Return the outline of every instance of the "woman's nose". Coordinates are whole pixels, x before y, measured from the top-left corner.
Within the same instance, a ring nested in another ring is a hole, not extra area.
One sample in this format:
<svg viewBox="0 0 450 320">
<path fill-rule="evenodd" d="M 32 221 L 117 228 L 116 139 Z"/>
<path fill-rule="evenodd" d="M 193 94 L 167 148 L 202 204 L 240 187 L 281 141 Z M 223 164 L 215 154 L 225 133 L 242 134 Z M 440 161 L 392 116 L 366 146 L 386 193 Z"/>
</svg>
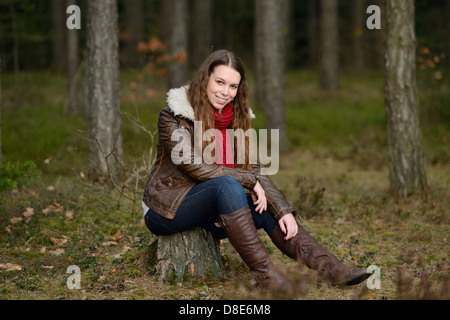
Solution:
<svg viewBox="0 0 450 320">
<path fill-rule="evenodd" d="M 225 85 L 222 87 L 221 93 L 225 96 L 228 96 L 229 94 L 229 86 Z"/>
</svg>

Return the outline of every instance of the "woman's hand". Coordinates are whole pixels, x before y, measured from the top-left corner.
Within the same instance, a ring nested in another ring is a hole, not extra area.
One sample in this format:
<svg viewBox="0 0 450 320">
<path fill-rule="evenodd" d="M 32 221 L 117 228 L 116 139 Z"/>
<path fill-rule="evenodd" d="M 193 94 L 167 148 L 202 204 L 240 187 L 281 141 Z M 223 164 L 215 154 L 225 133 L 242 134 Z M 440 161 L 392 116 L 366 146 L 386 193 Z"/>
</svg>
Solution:
<svg viewBox="0 0 450 320">
<path fill-rule="evenodd" d="M 298 232 L 298 226 L 296 221 L 294 217 L 291 213 L 284 215 L 278 222 L 282 232 L 285 234 L 285 240 L 288 240 L 296 236 Z"/>
<path fill-rule="evenodd" d="M 259 182 L 257 182 L 251 194 L 254 204 L 257 205 L 255 211 L 260 213 L 261 215 L 264 210 L 267 210 L 267 198 L 266 198 L 264 189 L 262 187 Z"/>
</svg>

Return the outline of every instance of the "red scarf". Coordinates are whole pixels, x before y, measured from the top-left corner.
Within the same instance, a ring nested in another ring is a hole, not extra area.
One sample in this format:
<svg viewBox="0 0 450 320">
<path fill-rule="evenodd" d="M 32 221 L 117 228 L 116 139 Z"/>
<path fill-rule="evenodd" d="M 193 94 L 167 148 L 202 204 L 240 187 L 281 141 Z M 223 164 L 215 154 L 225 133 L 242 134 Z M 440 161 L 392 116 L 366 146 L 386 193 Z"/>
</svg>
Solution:
<svg viewBox="0 0 450 320">
<path fill-rule="evenodd" d="M 231 141 L 230 136 L 226 129 L 229 128 L 233 119 L 233 108 L 231 103 L 230 103 L 223 107 L 221 113 L 215 108 L 213 108 L 215 129 L 218 129 L 222 134 L 216 137 L 217 146 L 216 151 L 216 163 L 220 165 L 225 165 L 234 168 L 234 162 L 233 153 L 231 147 Z M 228 156 L 228 163 L 227 160 L 227 154 Z M 226 152 L 222 151 L 226 150 Z"/>
</svg>

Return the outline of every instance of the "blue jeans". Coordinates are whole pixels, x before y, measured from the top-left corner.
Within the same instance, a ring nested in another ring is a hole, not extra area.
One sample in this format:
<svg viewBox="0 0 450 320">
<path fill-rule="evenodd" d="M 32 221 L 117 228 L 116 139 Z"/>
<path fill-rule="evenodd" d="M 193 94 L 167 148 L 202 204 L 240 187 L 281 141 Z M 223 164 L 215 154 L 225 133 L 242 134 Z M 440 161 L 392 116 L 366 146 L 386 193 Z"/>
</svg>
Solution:
<svg viewBox="0 0 450 320">
<path fill-rule="evenodd" d="M 255 225 L 257 229 L 263 228 L 270 236 L 272 232 L 277 224 L 276 220 L 266 211 L 261 213 L 255 211 L 256 205 L 254 205 L 251 195 L 247 195 L 242 185 L 236 180 L 228 176 L 222 176 L 199 183 L 192 188 L 186 196 L 179 208 L 174 219 L 168 219 L 161 216 L 149 209 L 145 215 L 145 221 L 148 228 L 154 235 L 167 235 L 197 227 L 201 227 L 211 232 L 216 238 L 221 239 L 226 238 L 225 232 L 219 227 L 214 224 L 219 221 L 219 215 L 231 213 L 240 209 L 248 205 Z"/>
</svg>

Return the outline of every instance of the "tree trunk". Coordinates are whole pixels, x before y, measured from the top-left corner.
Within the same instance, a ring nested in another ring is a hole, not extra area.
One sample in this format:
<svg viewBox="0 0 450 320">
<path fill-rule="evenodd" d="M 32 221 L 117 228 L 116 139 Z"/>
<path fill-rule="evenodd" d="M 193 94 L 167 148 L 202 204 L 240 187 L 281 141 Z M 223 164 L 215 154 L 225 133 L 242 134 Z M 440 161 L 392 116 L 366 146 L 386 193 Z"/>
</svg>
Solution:
<svg viewBox="0 0 450 320">
<path fill-rule="evenodd" d="M 352 55 L 351 59 L 353 68 L 359 71 L 364 68 L 364 44 L 365 16 L 365 12 L 366 8 L 365 5 L 365 1 L 361 0 L 353 0 L 352 5 Z"/>
<path fill-rule="evenodd" d="M 317 63 L 318 53 L 319 53 L 318 44 L 318 29 L 317 24 L 318 26 L 317 15 L 318 17 L 317 10 L 318 12 L 317 0 L 308 0 L 308 44 L 309 60 L 309 64 L 311 67 L 315 67 Z"/>
<path fill-rule="evenodd" d="M 65 40 L 65 27 L 66 29 L 65 18 L 67 17 L 65 7 L 65 2 L 61 0 L 52 0 L 51 3 L 52 32 L 52 41 L 53 63 L 54 67 L 59 70 L 64 70 L 65 60 L 65 54 L 64 50 L 66 41 Z"/>
<path fill-rule="evenodd" d="M 267 129 L 279 129 L 279 146 L 281 152 L 285 152 L 289 149 L 285 110 L 285 60 L 282 27 L 282 8 L 277 0 L 255 0 L 256 25 L 255 26 L 255 51 L 257 87 L 257 92 L 259 102 L 263 105 L 266 117 L 266 121 Z"/>
<path fill-rule="evenodd" d="M 165 21 L 164 25 L 168 30 L 164 33 L 167 37 L 165 41 L 167 45 L 171 60 L 168 67 L 168 84 L 169 88 L 176 88 L 185 84 L 187 80 L 187 30 L 187 19 L 188 5 L 187 0 L 163 0 L 163 13 L 165 16 Z"/>
<path fill-rule="evenodd" d="M 192 25 L 192 57 L 191 59 L 192 67 L 198 68 L 204 59 L 210 54 L 212 45 L 212 7 L 213 5 L 212 0 L 195 0 L 193 4 Z"/>
<path fill-rule="evenodd" d="M 1 55 L 0 57 L 0 165 L 2 162 L 2 133 L 1 126 L 2 122 L 1 121 L 2 103 L 1 85 Z"/>
<path fill-rule="evenodd" d="M 138 53 L 137 48 L 139 41 L 144 41 L 144 28 L 143 15 L 142 0 L 127 0 L 124 2 L 125 10 L 124 17 L 125 27 L 125 35 L 123 53 L 123 66 L 127 67 L 136 68 L 141 68 L 144 63 L 144 59 L 143 55 Z"/>
<path fill-rule="evenodd" d="M 334 90 L 339 88 L 339 50 L 338 27 L 337 17 L 338 15 L 338 0 L 322 0 L 321 3 L 321 79 L 320 83 L 322 88 L 326 90 Z"/>
<path fill-rule="evenodd" d="M 190 230 L 167 236 L 159 236 L 157 240 L 150 246 L 146 260 L 147 268 L 155 272 L 160 281 L 166 282 L 173 284 L 184 282 L 194 282 L 197 280 L 203 280 L 208 277 L 222 277 L 224 268 L 219 248 L 219 242 L 207 231 L 201 228 L 195 228 Z"/>
<path fill-rule="evenodd" d="M 79 47 L 78 34 L 79 30 L 75 29 L 67 29 L 67 49 L 66 58 L 67 62 L 66 66 L 67 78 L 68 102 L 68 109 L 69 113 L 74 114 L 78 114 L 79 112 L 78 104 L 77 87 L 78 83 L 77 78 L 77 73 L 79 65 Z M 66 6 L 76 5 L 77 0 L 66 0 Z"/>
<path fill-rule="evenodd" d="M 421 131 L 419 121 L 418 100 L 416 82 L 416 59 L 415 55 L 416 45 L 414 13 L 414 0 L 391 0 L 386 3 L 387 25 L 387 45 L 385 57 L 385 95 L 388 141 L 390 187 L 404 197 L 412 193 L 424 189 L 427 185 L 424 163 L 424 155 Z"/>
<path fill-rule="evenodd" d="M 95 1 L 87 1 L 88 9 L 87 34 L 87 64 L 86 68 L 87 114 L 88 134 L 89 132 L 88 154 L 89 166 L 88 171 L 91 178 L 95 179 L 109 173 L 115 174 L 122 160 L 122 143 L 120 109 L 119 82 L 118 33 L 117 6 L 116 0 L 97 0 Z"/>
</svg>

